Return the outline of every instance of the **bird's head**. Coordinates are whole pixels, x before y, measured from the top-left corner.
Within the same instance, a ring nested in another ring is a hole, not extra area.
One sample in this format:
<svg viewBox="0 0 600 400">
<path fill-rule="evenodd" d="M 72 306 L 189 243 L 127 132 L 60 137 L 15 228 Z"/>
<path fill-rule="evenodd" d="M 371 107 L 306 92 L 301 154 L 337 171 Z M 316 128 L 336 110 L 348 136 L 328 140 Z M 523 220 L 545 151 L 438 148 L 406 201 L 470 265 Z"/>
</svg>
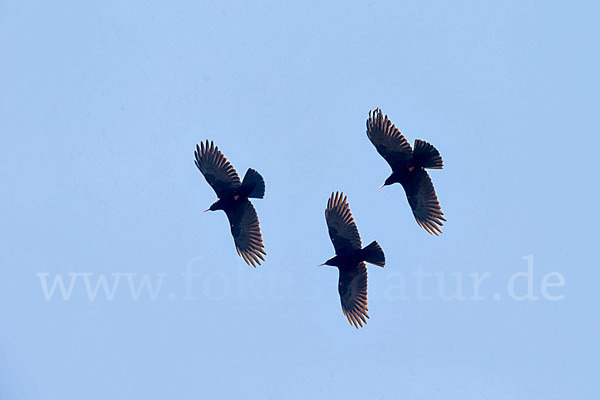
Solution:
<svg viewBox="0 0 600 400">
<path fill-rule="evenodd" d="M 385 182 L 377 189 L 380 189 L 386 186 L 392 185 L 394 182 L 392 178 L 392 175 L 385 180 Z"/>
<path fill-rule="evenodd" d="M 335 266 L 334 259 L 337 257 L 332 257 L 334 258 L 331 258 L 324 263 L 319 265 L 320 266 Z"/>
<path fill-rule="evenodd" d="M 215 211 L 223 209 L 221 200 L 220 199 L 215 202 L 207 209 L 202 212 L 212 211 Z"/>
</svg>

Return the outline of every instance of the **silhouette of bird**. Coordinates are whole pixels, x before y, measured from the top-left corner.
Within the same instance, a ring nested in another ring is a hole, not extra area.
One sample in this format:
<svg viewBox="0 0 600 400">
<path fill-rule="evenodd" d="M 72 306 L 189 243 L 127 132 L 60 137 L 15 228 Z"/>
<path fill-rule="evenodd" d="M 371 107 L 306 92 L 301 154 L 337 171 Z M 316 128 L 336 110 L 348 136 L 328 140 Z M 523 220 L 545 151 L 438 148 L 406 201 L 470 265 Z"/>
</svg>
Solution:
<svg viewBox="0 0 600 400">
<path fill-rule="evenodd" d="M 427 142 L 418 139 L 414 142 L 414 151 L 406 139 L 389 119 L 378 108 L 369 112 L 369 117 L 367 121 L 367 135 L 379 153 L 388 163 L 392 169 L 392 173 L 380 188 L 395 183 L 400 183 L 403 187 L 417 223 L 429 233 L 438 235 L 442 232 L 441 227 L 446 220 L 443 215 L 434 187 L 428 174 L 425 169 L 443 169 L 442 157 L 436 148 Z"/>
<path fill-rule="evenodd" d="M 195 164 L 215 192 L 218 198 L 206 211 L 223 210 L 227 215 L 237 251 L 247 264 L 256 267 L 264 258 L 265 252 L 258 218 L 257 214 L 249 198 L 264 198 L 265 184 L 261 175 L 253 169 L 249 168 L 246 173 L 242 182 L 234 168 L 214 144 L 207 140 L 196 146 L 195 155 Z"/>
<path fill-rule="evenodd" d="M 336 266 L 339 271 L 339 277 L 338 290 L 344 315 L 348 318 L 349 322 L 357 328 L 363 325 L 369 317 L 367 303 L 367 272 L 365 261 L 381 267 L 385 266 L 385 257 L 382 249 L 375 240 L 363 249 L 359 233 L 351 213 L 346 196 L 342 193 L 334 192 L 329 200 L 325 213 L 329 234 L 335 250 L 336 256 L 326 261 L 323 265 Z"/>
</svg>

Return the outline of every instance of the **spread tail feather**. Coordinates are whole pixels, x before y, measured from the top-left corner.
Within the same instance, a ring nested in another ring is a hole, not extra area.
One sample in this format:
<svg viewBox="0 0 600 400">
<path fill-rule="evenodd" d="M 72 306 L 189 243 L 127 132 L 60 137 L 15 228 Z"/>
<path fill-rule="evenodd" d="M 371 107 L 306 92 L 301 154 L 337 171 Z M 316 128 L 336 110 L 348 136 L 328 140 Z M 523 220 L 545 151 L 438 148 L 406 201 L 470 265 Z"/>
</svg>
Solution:
<svg viewBox="0 0 600 400">
<path fill-rule="evenodd" d="M 363 249 L 363 253 L 365 261 L 372 264 L 382 267 L 384 267 L 385 263 L 385 256 L 383 251 L 379 244 L 375 241 L 371 243 Z"/>
<path fill-rule="evenodd" d="M 443 169 L 443 161 L 441 156 L 438 150 L 432 145 L 427 142 L 417 139 L 416 138 L 413 153 L 413 158 L 416 165 L 424 168 L 437 169 Z"/>
<path fill-rule="evenodd" d="M 265 184 L 264 180 L 260 174 L 256 170 L 249 168 L 246 173 L 243 179 L 242 183 L 242 187 L 248 194 L 248 198 L 256 198 L 263 199 L 265 192 Z"/>
</svg>

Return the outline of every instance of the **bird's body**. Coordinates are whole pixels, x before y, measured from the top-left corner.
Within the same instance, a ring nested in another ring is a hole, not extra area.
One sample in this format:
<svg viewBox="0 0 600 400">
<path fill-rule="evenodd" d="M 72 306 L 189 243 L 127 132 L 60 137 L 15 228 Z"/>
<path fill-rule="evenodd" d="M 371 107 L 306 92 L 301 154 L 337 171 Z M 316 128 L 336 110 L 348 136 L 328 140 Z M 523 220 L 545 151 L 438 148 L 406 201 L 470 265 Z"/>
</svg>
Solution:
<svg viewBox="0 0 600 400">
<path fill-rule="evenodd" d="M 233 167 L 214 144 L 208 140 L 195 147 L 195 163 L 219 198 L 206 211 L 212 211 L 223 210 L 227 215 L 238 254 L 243 258 L 246 263 L 255 267 L 260 264 L 266 254 L 264 250 L 258 217 L 249 198 L 264 198 L 265 184 L 263 179 L 258 172 L 252 169 L 248 169 L 242 182 Z"/>
<path fill-rule="evenodd" d="M 248 196 L 243 197 L 238 194 L 232 194 L 221 198 L 220 198 L 214 203 L 213 203 L 209 209 L 211 211 L 215 211 L 222 210 L 226 212 L 227 210 L 232 209 L 239 206 L 242 202 L 248 199 Z"/>
<path fill-rule="evenodd" d="M 386 185 L 390 185 L 395 183 L 399 183 L 404 186 L 405 185 L 409 185 L 418 177 L 418 173 L 424 169 L 414 164 L 413 160 L 409 160 L 396 165 L 390 176 L 385 181 Z"/>
<path fill-rule="evenodd" d="M 354 268 L 361 263 L 368 260 L 369 256 L 367 249 L 357 248 L 359 249 L 354 249 L 338 254 L 326 262 L 326 265 L 335 266 L 341 269 L 350 269 Z"/>
<path fill-rule="evenodd" d="M 248 200 L 252 188 L 245 188 L 241 186 L 237 188 L 223 193 L 215 203 L 213 203 L 209 209 L 212 211 L 222 210 L 226 212 L 231 209 L 241 206 L 244 202 Z"/>
<path fill-rule="evenodd" d="M 334 193 L 329 200 L 325 214 L 330 238 L 334 246 L 336 255 L 322 264 L 338 267 L 339 273 L 338 290 L 343 311 L 350 323 L 357 328 L 363 325 L 369 317 L 367 302 L 367 272 L 365 262 L 368 262 L 383 267 L 385 263 L 385 256 L 379 244 L 374 241 L 363 249 L 360 236 L 348 205 L 347 200 L 343 193 Z"/>
<path fill-rule="evenodd" d="M 369 118 L 367 122 L 367 135 L 379 153 L 388 163 L 393 171 L 381 187 L 396 183 L 400 183 L 403 187 L 417 223 L 431 234 L 439 235 L 443 221 L 446 221 L 441 210 L 433 185 L 426 169 L 443 169 L 443 161 L 437 149 L 427 142 L 416 139 L 413 149 L 401 133 L 379 109 L 375 109 L 373 112 L 369 112 Z"/>
</svg>

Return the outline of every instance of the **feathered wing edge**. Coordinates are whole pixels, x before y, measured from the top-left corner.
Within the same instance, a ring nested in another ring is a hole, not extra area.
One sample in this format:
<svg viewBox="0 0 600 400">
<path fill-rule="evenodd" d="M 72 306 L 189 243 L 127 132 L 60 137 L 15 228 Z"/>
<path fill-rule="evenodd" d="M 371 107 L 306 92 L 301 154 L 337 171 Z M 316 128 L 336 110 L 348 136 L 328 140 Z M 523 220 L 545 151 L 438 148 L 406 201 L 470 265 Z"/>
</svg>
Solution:
<svg viewBox="0 0 600 400">
<path fill-rule="evenodd" d="M 247 200 L 236 209 L 230 210 L 226 213 L 230 223 L 232 236 L 233 236 L 237 252 L 244 260 L 247 264 L 255 267 L 265 260 L 263 255 L 266 255 L 262 238 L 258 216 L 251 202 Z"/>
<path fill-rule="evenodd" d="M 226 191 L 239 187 L 241 184 L 239 177 L 235 169 L 219 149 L 212 141 L 206 140 L 206 142 L 201 142 L 200 145 L 197 145 L 194 153 L 196 166 L 219 197 Z"/>
<path fill-rule="evenodd" d="M 360 235 L 348 204 L 347 197 L 343 192 L 334 192 L 329 199 L 326 208 L 325 214 L 329 235 L 337 254 L 341 251 L 352 249 L 358 249 L 362 247 Z"/>
<path fill-rule="evenodd" d="M 440 206 L 435 189 L 428 173 L 423 170 L 419 175 L 416 184 L 416 192 L 412 193 L 413 189 L 405 187 L 405 191 L 415 219 L 419 226 L 431 234 L 438 236 L 443 232 L 441 228 L 446 220 Z"/>
<path fill-rule="evenodd" d="M 350 324 L 358 328 L 366 324 L 369 317 L 368 312 L 367 289 L 367 271 L 365 263 L 360 263 L 356 268 L 350 271 L 341 269 L 339 271 L 339 281 L 338 288 L 343 312 Z"/>
</svg>

